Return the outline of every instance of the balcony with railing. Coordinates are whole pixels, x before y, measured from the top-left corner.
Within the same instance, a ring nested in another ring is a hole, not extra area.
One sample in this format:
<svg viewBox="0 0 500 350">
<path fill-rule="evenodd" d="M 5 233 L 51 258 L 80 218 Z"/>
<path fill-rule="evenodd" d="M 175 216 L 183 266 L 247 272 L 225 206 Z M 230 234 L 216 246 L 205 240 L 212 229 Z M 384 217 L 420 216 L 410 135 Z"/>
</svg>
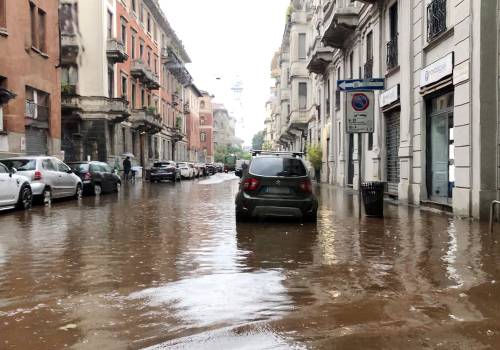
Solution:
<svg viewBox="0 0 500 350">
<path fill-rule="evenodd" d="M 132 77 L 140 80 L 142 84 L 144 84 L 147 89 L 154 90 L 159 89 L 160 85 L 159 76 L 153 73 L 142 60 L 135 60 L 132 62 L 131 73 Z"/>
<path fill-rule="evenodd" d="M 110 63 L 122 63 L 128 60 L 129 56 L 127 55 L 126 50 L 124 44 L 116 39 L 112 38 L 113 39 L 108 39 L 107 44 L 107 57 Z"/>
<path fill-rule="evenodd" d="M 351 34 L 353 34 L 359 23 L 359 18 L 360 6 L 349 0 L 335 0 L 327 2 L 324 8 L 324 31 L 321 39 L 325 46 L 336 48 L 343 48 L 346 40 Z"/>
<path fill-rule="evenodd" d="M 307 130 L 310 118 L 309 114 L 307 110 L 295 110 L 297 111 L 292 111 L 289 122 L 289 129 L 302 130 Z"/>
<path fill-rule="evenodd" d="M 166 68 L 173 74 L 176 79 L 180 84 L 185 86 L 191 84 L 192 80 L 192 76 L 190 75 L 183 62 L 179 58 L 172 48 L 167 48 L 167 58 L 165 61 Z"/>
<path fill-rule="evenodd" d="M 367 79 L 371 79 L 373 76 L 373 58 L 369 58 L 364 65 L 364 78 Z"/>
<path fill-rule="evenodd" d="M 427 6 L 427 39 L 429 43 L 434 40 L 447 30 L 446 24 L 447 8 L 446 0 L 432 0 Z"/>
<path fill-rule="evenodd" d="M 323 47 L 319 37 L 311 47 L 308 54 L 309 60 L 308 65 L 307 63 L 307 68 L 309 72 L 319 74 L 323 74 L 326 69 L 331 62 L 333 57 L 332 52 L 333 54 L 333 48 Z"/>
<path fill-rule="evenodd" d="M 387 70 L 389 70 L 393 69 L 398 66 L 399 62 L 398 61 L 398 37 L 396 34 L 387 44 L 387 55 L 386 60 Z"/>
<path fill-rule="evenodd" d="M 115 122 L 122 122 L 127 120 L 130 115 L 129 108 L 129 102 L 122 98 L 111 98 L 95 96 L 62 95 L 61 104 L 63 115 L 74 112 L 79 115 L 84 119 L 88 116 L 93 119 L 97 115 L 103 115 L 108 121 Z"/>
<path fill-rule="evenodd" d="M 160 115 L 155 112 L 154 108 L 145 108 L 141 109 L 136 109 L 131 111 L 130 121 L 135 129 L 140 131 L 149 133 L 154 134 L 160 132 L 162 128 L 162 120 Z"/>
<path fill-rule="evenodd" d="M 80 49 L 78 38 L 76 34 L 72 33 L 61 32 L 61 64 L 73 64 L 77 63 L 77 59 Z"/>
<path fill-rule="evenodd" d="M 185 114 L 190 114 L 191 112 L 190 104 L 189 102 L 185 102 L 183 108 L 184 115 Z"/>
</svg>

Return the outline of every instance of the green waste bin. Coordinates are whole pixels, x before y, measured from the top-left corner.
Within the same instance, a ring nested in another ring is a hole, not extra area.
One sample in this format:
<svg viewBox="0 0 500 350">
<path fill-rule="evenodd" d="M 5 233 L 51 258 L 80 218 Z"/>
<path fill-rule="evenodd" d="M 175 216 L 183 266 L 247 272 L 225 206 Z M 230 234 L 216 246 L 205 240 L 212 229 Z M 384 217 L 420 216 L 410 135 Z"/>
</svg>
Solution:
<svg viewBox="0 0 500 350">
<path fill-rule="evenodd" d="M 365 212 L 366 216 L 371 217 L 380 217 L 380 218 L 384 216 L 384 198 L 385 182 L 366 182 L 361 184 L 362 197 L 364 202 Z"/>
</svg>

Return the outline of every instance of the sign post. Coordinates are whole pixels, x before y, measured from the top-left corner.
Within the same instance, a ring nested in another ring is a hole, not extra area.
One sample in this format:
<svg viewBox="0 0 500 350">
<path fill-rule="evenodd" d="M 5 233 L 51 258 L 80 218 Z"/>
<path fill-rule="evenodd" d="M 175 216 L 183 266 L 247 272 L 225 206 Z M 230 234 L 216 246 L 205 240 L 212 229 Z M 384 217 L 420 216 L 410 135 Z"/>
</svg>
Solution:
<svg viewBox="0 0 500 350">
<path fill-rule="evenodd" d="M 362 193 L 361 189 L 362 179 L 362 133 L 374 133 L 374 104 L 375 106 L 374 90 L 383 90 L 385 86 L 385 79 L 367 79 L 361 80 L 337 80 L 337 89 L 346 93 L 346 119 L 345 121 L 347 134 L 358 134 L 358 213 L 359 219 L 361 219 Z"/>
</svg>

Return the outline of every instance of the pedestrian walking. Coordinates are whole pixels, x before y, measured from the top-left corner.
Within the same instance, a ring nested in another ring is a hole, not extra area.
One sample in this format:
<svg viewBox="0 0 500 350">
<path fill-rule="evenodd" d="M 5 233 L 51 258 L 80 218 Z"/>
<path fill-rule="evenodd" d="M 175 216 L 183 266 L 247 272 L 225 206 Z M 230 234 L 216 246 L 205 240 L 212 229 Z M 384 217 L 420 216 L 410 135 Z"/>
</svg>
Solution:
<svg viewBox="0 0 500 350">
<path fill-rule="evenodd" d="M 130 159 L 131 158 L 127 156 L 125 160 L 123 161 L 124 179 L 127 181 L 129 179 L 129 175 L 132 167 Z"/>
</svg>

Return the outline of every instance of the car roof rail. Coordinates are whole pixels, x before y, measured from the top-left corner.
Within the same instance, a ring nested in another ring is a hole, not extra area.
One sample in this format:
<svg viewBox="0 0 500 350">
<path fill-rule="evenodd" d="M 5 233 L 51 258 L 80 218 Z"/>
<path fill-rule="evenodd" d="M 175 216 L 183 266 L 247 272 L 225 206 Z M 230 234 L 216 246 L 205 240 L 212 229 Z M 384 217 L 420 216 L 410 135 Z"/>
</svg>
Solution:
<svg viewBox="0 0 500 350">
<path fill-rule="evenodd" d="M 304 156 L 304 152 L 284 151 L 277 151 L 259 150 L 252 150 L 250 151 L 253 157 L 261 155 L 278 155 L 276 156 L 283 155 L 290 155 L 296 158 L 301 158 Z"/>
</svg>

